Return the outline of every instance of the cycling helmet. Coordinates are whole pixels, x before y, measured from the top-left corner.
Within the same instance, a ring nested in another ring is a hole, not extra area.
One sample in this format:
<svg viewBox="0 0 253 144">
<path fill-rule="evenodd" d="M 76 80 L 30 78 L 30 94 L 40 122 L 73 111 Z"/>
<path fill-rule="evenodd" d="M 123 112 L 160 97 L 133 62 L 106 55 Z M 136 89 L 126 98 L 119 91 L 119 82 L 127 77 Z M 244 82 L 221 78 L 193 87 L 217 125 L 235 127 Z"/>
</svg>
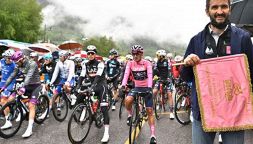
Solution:
<svg viewBox="0 0 253 144">
<path fill-rule="evenodd" d="M 183 57 L 179 55 L 177 55 L 176 57 L 175 55 L 174 61 L 177 62 L 181 62 L 183 59 Z"/>
<path fill-rule="evenodd" d="M 11 59 L 15 62 L 17 62 L 24 58 L 24 55 L 22 51 L 17 51 L 12 55 Z"/>
<path fill-rule="evenodd" d="M 59 56 L 67 56 L 65 57 L 69 56 L 69 52 L 64 50 L 62 50 L 59 52 Z"/>
<path fill-rule="evenodd" d="M 118 51 L 114 49 L 111 49 L 109 52 L 110 55 L 116 55 L 117 56 L 118 55 Z"/>
<path fill-rule="evenodd" d="M 144 59 L 149 61 L 152 62 L 153 61 L 151 57 L 149 56 L 145 56 Z"/>
<path fill-rule="evenodd" d="M 88 45 L 90 46 L 87 46 L 86 52 L 88 53 L 91 52 L 97 53 L 97 52 L 96 48 L 97 50 L 96 46 L 92 45 Z"/>
<path fill-rule="evenodd" d="M 6 50 L 4 53 L 4 56 L 10 57 L 16 52 L 12 49 L 8 49 L 10 50 Z"/>
<path fill-rule="evenodd" d="M 133 60 L 133 56 L 129 54 L 127 56 L 126 54 L 126 59 L 129 60 Z"/>
<path fill-rule="evenodd" d="M 131 51 L 132 55 L 134 53 L 143 53 L 144 51 L 143 47 L 140 45 L 134 45 L 131 47 Z"/>
<path fill-rule="evenodd" d="M 164 50 L 158 50 L 156 53 L 157 57 L 164 56 L 166 56 L 166 51 Z"/>
<path fill-rule="evenodd" d="M 43 58 L 43 59 L 48 60 L 54 59 L 53 58 L 53 57 L 51 53 L 48 53 L 44 55 Z"/>
<path fill-rule="evenodd" d="M 38 54 L 35 52 L 31 52 L 30 55 L 30 57 L 38 57 Z"/>
<path fill-rule="evenodd" d="M 75 60 L 75 62 L 79 62 L 78 63 L 82 62 L 82 58 L 78 57 L 76 57 Z"/>
<path fill-rule="evenodd" d="M 167 56 L 167 58 L 171 58 L 169 59 L 173 58 L 173 54 L 172 53 L 168 53 Z"/>
</svg>

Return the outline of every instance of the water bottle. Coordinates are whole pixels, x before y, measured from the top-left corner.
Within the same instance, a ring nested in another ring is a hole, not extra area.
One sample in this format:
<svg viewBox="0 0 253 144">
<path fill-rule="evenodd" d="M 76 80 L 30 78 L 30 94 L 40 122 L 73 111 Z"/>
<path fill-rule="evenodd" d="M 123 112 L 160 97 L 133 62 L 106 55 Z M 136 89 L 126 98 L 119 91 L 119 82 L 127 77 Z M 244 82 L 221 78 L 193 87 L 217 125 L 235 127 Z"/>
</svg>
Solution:
<svg viewBox="0 0 253 144">
<path fill-rule="evenodd" d="M 97 96 L 93 96 L 95 95 L 91 96 L 91 99 L 93 103 L 92 104 L 92 108 L 94 112 L 96 112 L 98 105 L 98 101 Z"/>
<path fill-rule="evenodd" d="M 73 94 L 70 95 L 71 101 L 71 105 L 73 106 L 76 102 L 77 97 Z"/>
</svg>

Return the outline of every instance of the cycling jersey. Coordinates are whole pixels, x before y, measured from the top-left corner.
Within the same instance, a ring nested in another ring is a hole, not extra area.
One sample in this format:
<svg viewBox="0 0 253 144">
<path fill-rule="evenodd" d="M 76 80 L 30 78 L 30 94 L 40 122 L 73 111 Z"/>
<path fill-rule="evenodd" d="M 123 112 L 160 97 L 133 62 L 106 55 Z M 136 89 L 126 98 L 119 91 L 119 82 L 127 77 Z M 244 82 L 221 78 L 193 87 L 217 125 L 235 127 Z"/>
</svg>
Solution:
<svg viewBox="0 0 253 144">
<path fill-rule="evenodd" d="M 106 70 L 108 77 L 113 77 L 113 78 L 118 76 L 120 72 L 120 63 L 115 59 L 110 59 L 112 60 L 108 60 L 106 64 Z"/>
<path fill-rule="evenodd" d="M 172 74 L 174 78 L 179 78 L 181 68 L 183 67 L 180 66 L 172 66 Z"/>
<path fill-rule="evenodd" d="M 158 75 L 159 76 L 161 80 L 167 80 L 167 78 L 169 78 L 170 67 L 168 61 L 165 59 L 164 58 L 161 62 L 159 59 L 155 65 L 154 70 L 155 68 L 155 75 Z"/>
<path fill-rule="evenodd" d="M 45 81 L 49 81 L 53 78 L 52 77 L 56 64 L 53 60 L 52 62 L 51 62 L 48 64 L 44 64 L 41 69 L 41 73 L 47 74 L 45 76 Z"/>
<path fill-rule="evenodd" d="M 15 68 L 15 63 L 13 62 L 9 63 L 11 64 L 6 64 L 6 63 L 5 59 L 1 59 L 0 62 L 0 68 L 2 79 L 1 77 L 1 82 L 6 82 L 8 78 L 11 74 Z"/>
<path fill-rule="evenodd" d="M 85 64 L 86 63 L 82 63 L 82 70 L 81 75 L 82 77 L 87 76 L 91 81 L 93 85 L 95 85 L 101 82 L 105 82 L 105 76 L 104 63 L 100 62 L 96 60 L 90 60 L 90 61 Z"/>
<path fill-rule="evenodd" d="M 122 83 L 122 86 L 125 86 L 127 83 L 130 73 L 132 73 L 134 82 L 135 83 L 135 87 L 147 87 L 152 88 L 152 81 L 153 83 L 152 76 L 152 66 L 150 62 L 146 60 L 142 59 L 142 60 L 138 62 L 134 61 L 129 61 L 127 64 L 124 76 Z"/>
<path fill-rule="evenodd" d="M 75 74 L 79 76 L 80 76 L 82 70 L 82 66 L 76 65 L 75 68 Z"/>
<path fill-rule="evenodd" d="M 52 85 L 55 81 L 60 71 L 60 78 L 62 79 L 66 79 L 67 82 L 70 82 L 73 78 L 75 74 L 75 65 L 73 61 L 69 60 L 65 60 L 64 62 L 60 61 L 58 61 L 55 67 L 55 68 L 51 81 L 51 83 Z"/>
<path fill-rule="evenodd" d="M 15 64 L 16 63 L 12 62 L 9 64 L 6 63 L 5 59 L 1 59 L 0 62 L 0 70 L 2 73 L 2 75 L 0 76 L 2 76 L 0 84 L 0 88 L 2 88 L 5 84 L 6 81 L 9 77 L 15 68 Z M 16 79 L 14 79 L 11 83 L 1 94 L 1 96 L 8 97 L 10 95 L 10 91 L 13 90 L 15 82 L 16 82 Z"/>
</svg>

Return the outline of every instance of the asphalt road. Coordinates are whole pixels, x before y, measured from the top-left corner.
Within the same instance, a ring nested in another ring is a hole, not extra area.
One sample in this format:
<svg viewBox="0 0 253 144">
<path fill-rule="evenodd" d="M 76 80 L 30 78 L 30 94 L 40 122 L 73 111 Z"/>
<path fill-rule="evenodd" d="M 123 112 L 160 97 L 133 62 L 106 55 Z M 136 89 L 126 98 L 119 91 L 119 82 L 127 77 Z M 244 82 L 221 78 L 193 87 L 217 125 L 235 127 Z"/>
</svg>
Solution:
<svg viewBox="0 0 253 144">
<path fill-rule="evenodd" d="M 22 127 L 17 134 L 13 137 L 9 139 L 4 139 L 0 138 L 0 144 L 69 144 L 70 142 L 68 138 L 67 131 L 67 126 L 70 113 L 67 118 L 64 122 L 57 122 L 51 113 L 50 116 L 42 125 L 34 124 L 33 134 L 30 138 L 24 139 L 21 136 L 25 131 L 27 125 L 27 121 L 23 121 Z M 186 126 L 182 126 L 175 120 L 169 120 L 169 116 L 166 112 L 159 121 L 156 121 L 156 131 L 157 139 L 158 143 L 163 144 L 191 144 L 191 124 Z M 128 132 L 129 128 L 126 124 L 126 120 L 127 114 L 123 112 L 123 118 L 119 121 L 118 114 L 118 110 L 114 111 L 110 111 L 110 139 L 109 144 L 123 144 L 127 143 L 128 137 Z M 88 137 L 84 143 L 91 144 L 98 144 L 102 138 L 104 129 L 103 130 L 103 126 L 100 130 L 93 126 L 88 136 Z M 150 134 L 149 127 L 148 123 L 146 122 L 138 135 L 137 144 L 145 144 L 149 143 Z M 253 131 L 251 130 L 246 132 L 245 144 L 253 144 Z M 215 144 L 218 144 L 216 136 Z"/>
</svg>

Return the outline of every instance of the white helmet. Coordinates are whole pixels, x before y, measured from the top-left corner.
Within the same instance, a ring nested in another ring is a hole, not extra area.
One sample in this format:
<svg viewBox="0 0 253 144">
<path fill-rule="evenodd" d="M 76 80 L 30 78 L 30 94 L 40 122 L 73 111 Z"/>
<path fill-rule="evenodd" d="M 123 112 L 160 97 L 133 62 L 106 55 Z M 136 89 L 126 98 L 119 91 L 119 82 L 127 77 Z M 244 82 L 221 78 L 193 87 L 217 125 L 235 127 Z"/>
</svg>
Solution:
<svg viewBox="0 0 253 144">
<path fill-rule="evenodd" d="M 69 56 L 69 52 L 64 50 L 62 50 L 59 52 L 59 56 Z"/>
<path fill-rule="evenodd" d="M 38 54 L 35 52 L 31 52 L 30 55 L 30 57 L 38 57 Z"/>
<path fill-rule="evenodd" d="M 144 59 L 149 61 L 152 62 L 153 61 L 151 57 L 149 56 L 145 56 L 145 58 Z"/>
<path fill-rule="evenodd" d="M 5 51 L 3 55 L 6 56 L 10 57 L 16 52 L 12 49 L 9 49 Z"/>
<path fill-rule="evenodd" d="M 126 59 L 129 60 L 133 60 L 133 56 L 129 54 L 127 56 L 126 54 Z"/>
<path fill-rule="evenodd" d="M 158 58 L 154 58 L 153 61 L 156 62 L 158 61 Z"/>
<path fill-rule="evenodd" d="M 177 62 L 181 62 L 183 59 L 183 57 L 179 55 L 177 55 L 176 57 L 175 55 L 174 61 Z"/>
<path fill-rule="evenodd" d="M 157 57 L 162 56 L 166 56 L 166 51 L 164 50 L 158 50 L 156 53 Z"/>
<path fill-rule="evenodd" d="M 88 45 L 86 51 L 87 53 L 92 52 L 98 53 L 97 52 L 96 48 L 97 50 L 96 46 L 92 45 Z"/>
<path fill-rule="evenodd" d="M 169 59 L 173 58 L 173 54 L 172 53 L 168 53 L 167 56 L 167 58 L 171 58 Z"/>
</svg>

